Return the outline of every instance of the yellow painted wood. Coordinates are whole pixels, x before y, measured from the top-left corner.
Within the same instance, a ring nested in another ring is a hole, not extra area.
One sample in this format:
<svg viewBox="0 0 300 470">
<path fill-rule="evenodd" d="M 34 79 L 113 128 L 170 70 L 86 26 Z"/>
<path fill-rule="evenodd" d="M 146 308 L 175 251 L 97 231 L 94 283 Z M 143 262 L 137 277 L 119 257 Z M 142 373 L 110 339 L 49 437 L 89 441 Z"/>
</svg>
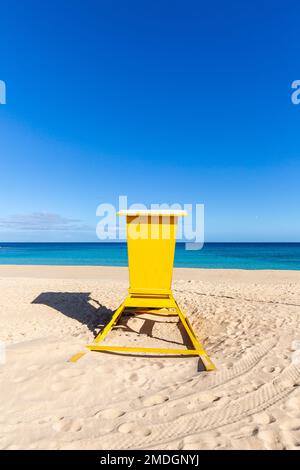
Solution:
<svg viewBox="0 0 300 470">
<path fill-rule="evenodd" d="M 144 293 L 169 293 L 171 289 L 177 222 L 177 217 L 171 215 L 151 216 L 142 215 L 140 216 L 127 216 L 127 236 L 128 256 L 130 285 L 129 292 Z"/>
<path fill-rule="evenodd" d="M 85 352 L 81 352 L 77 353 L 69 359 L 69 362 L 76 362 L 87 353 Z"/>
<path fill-rule="evenodd" d="M 174 302 L 169 298 L 171 297 L 166 298 L 152 297 L 139 296 L 141 297 L 134 296 L 134 297 L 129 295 L 125 301 L 126 307 L 141 307 L 150 308 L 148 307 L 155 308 L 153 307 L 162 308 L 170 308 L 174 307 Z"/>
<path fill-rule="evenodd" d="M 130 310 L 126 310 L 129 312 L 136 315 L 151 314 L 159 316 L 178 316 L 177 312 L 173 310 L 170 309 L 170 310 L 158 308 L 157 309 L 151 308 L 136 308 L 136 309 L 132 311 Z"/>
<path fill-rule="evenodd" d="M 184 211 L 157 211 L 153 213 L 145 211 L 124 211 L 119 214 L 126 216 L 129 274 L 130 283 L 129 294 L 113 315 L 110 321 L 95 339 L 93 344 L 86 346 L 88 350 L 97 351 L 174 355 L 188 355 L 199 356 L 207 370 L 214 370 L 215 367 L 194 332 L 186 316 L 181 310 L 173 297 L 171 289 L 177 222 L 178 217 L 185 215 Z M 137 312 L 131 309 L 131 313 L 150 313 L 160 315 L 178 315 L 189 337 L 194 349 L 182 349 L 152 348 L 117 346 L 99 345 L 118 321 L 126 309 L 139 308 Z M 69 360 L 75 362 L 85 353 L 79 353 Z"/>
<path fill-rule="evenodd" d="M 195 348 L 195 350 L 202 351 L 199 355 L 207 371 L 211 371 L 215 370 L 215 366 L 207 354 L 201 343 L 198 339 L 191 326 L 188 320 L 180 309 L 178 305 L 177 307 L 177 311 L 180 319 L 192 343 Z"/>
<path fill-rule="evenodd" d="M 167 355 L 186 355 L 199 356 L 203 354 L 203 350 L 199 350 L 191 349 L 193 350 L 183 349 L 179 349 L 157 348 L 150 348 L 136 347 L 114 346 L 107 346 L 93 345 L 94 344 L 86 346 L 86 348 L 93 351 L 110 351 L 134 353 L 147 353 Z"/>
<path fill-rule="evenodd" d="M 95 339 L 94 341 L 97 343 L 103 340 L 109 332 L 117 322 L 123 311 L 125 307 L 125 302 L 123 302 L 113 315 L 110 321 Z"/>
</svg>

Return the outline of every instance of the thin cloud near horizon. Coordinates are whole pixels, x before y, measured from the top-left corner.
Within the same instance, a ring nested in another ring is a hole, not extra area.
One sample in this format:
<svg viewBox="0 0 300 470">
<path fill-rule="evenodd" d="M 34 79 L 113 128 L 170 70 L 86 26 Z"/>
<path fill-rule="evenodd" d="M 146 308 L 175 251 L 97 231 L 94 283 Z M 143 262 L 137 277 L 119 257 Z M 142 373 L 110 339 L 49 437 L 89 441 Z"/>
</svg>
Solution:
<svg viewBox="0 0 300 470">
<path fill-rule="evenodd" d="M 5 218 L 0 218 L 0 230 L 3 231 L 77 231 L 92 231 L 96 228 L 83 223 L 78 219 L 68 218 L 56 213 L 40 212 L 32 212 L 34 213 L 22 214 L 15 214 Z"/>
</svg>

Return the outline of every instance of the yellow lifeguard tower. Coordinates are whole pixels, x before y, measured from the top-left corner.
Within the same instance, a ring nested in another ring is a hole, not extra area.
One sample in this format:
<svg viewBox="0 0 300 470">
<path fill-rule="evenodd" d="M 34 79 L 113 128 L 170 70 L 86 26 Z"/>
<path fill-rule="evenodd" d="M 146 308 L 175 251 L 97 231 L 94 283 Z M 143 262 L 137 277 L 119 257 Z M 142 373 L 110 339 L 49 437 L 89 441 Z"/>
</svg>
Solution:
<svg viewBox="0 0 300 470">
<path fill-rule="evenodd" d="M 118 215 L 126 217 L 129 275 L 130 281 L 129 294 L 113 315 L 110 321 L 95 339 L 93 343 L 85 347 L 92 351 L 103 351 L 150 354 L 191 355 L 200 357 L 207 370 L 215 370 L 214 365 L 196 336 L 188 320 L 178 305 L 172 294 L 171 286 L 175 248 L 177 223 L 178 217 L 187 215 L 186 211 L 178 210 L 128 210 L 119 212 Z M 189 337 L 194 349 L 149 348 L 104 345 L 102 342 L 109 332 L 120 319 L 123 313 L 128 309 L 133 313 L 147 313 L 163 315 L 178 315 Z M 73 363 L 85 353 L 78 353 L 70 359 Z"/>
</svg>

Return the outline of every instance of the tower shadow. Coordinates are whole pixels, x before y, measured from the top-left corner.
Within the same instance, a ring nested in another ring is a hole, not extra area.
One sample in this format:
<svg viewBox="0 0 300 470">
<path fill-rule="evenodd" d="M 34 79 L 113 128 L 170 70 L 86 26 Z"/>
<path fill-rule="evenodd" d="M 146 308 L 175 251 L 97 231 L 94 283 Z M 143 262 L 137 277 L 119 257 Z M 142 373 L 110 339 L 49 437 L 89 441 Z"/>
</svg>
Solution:
<svg viewBox="0 0 300 470">
<path fill-rule="evenodd" d="M 99 302 L 91 297 L 90 292 L 81 292 L 77 293 L 73 292 L 43 292 L 31 302 L 34 304 L 39 304 L 48 306 L 68 317 L 76 320 L 84 325 L 86 325 L 95 337 L 110 320 L 113 314 L 113 310 L 107 308 Z"/>
<path fill-rule="evenodd" d="M 95 338 L 111 320 L 114 311 L 108 308 L 92 297 L 90 292 L 43 292 L 36 297 L 31 304 L 45 305 L 61 313 L 66 316 L 75 320 L 88 327 Z M 130 327 L 128 323 L 135 314 L 128 311 L 123 314 L 120 322 L 118 325 L 124 333 L 128 332 L 140 335 L 144 335 L 168 343 L 175 343 L 186 347 L 189 349 L 192 347 L 191 342 L 181 322 L 177 323 L 182 340 L 182 342 L 157 337 L 153 333 L 153 329 L 156 322 L 167 322 L 167 317 L 163 319 L 156 315 L 153 315 L 153 318 L 141 318 L 143 323 L 138 331 Z M 202 369 L 200 363 L 198 371 Z"/>
</svg>

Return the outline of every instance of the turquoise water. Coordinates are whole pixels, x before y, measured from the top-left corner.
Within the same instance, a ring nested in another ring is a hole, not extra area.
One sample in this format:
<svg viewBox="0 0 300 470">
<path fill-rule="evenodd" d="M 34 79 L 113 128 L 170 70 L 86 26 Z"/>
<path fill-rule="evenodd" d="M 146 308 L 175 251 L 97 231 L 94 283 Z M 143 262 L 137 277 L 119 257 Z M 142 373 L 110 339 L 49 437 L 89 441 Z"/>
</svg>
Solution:
<svg viewBox="0 0 300 470">
<path fill-rule="evenodd" d="M 275 269 L 300 270 L 300 243 L 207 243 L 201 251 L 185 251 L 185 245 L 180 243 L 176 245 L 175 266 L 180 267 L 209 268 L 264 269 Z M 127 250 L 126 243 L 0 243 L 0 264 L 31 265 L 94 265 L 127 266 Z"/>
</svg>

